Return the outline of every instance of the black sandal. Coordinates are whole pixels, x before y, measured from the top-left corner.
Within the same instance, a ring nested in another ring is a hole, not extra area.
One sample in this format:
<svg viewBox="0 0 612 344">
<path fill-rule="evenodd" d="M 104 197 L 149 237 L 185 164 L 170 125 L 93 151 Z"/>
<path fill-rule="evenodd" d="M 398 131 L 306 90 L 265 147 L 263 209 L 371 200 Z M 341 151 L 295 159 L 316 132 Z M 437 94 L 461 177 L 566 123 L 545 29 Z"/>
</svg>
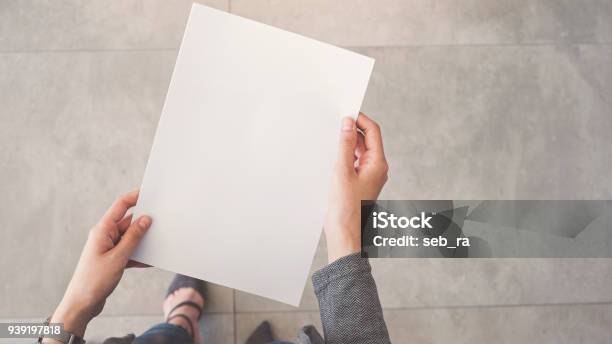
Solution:
<svg viewBox="0 0 612 344">
<path fill-rule="evenodd" d="M 202 280 L 179 274 L 176 274 L 167 291 L 166 298 L 180 288 L 192 288 L 198 292 L 204 301 L 206 301 L 205 293 L 206 289 L 205 284 Z M 192 301 L 185 301 L 177 304 L 168 312 L 168 316 L 166 322 L 178 317 L 183 318 L 188 324 L 191 330 L 191 336 L 195 337 L 194 325 L 186 315 L 182 314 L 171 315 L 177 309 L 184 306 L 189 306 L 198 310 L 198 319 L 200 319 L 203 307 Z"/>
</svg>

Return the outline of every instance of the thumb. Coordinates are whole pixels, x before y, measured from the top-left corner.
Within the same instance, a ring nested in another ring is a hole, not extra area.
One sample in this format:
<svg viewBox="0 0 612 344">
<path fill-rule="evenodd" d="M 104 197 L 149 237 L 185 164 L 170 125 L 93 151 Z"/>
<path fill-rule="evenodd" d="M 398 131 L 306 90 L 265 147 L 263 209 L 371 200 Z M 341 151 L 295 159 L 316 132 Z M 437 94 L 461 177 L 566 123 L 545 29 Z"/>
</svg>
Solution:
<svg viewBox="0 0 612 344">
<path fill-rule="evenodd" d="M 358 138 L 356 128 L 355 121 L 350 117 L 345 117 L 342 119 L 338 157 L 338 167 L 342 172 L 354 173 L 354 156 L 357 145 Z"/>
<path fill-rule="evenodd" d="M 150 226 L 153 220 L 148 216 L 145 215 L 140 217 L 129 226 L 125 233 L 121 238 L 116 248 L 126 259 L 129 259 Z"/>
</svg>

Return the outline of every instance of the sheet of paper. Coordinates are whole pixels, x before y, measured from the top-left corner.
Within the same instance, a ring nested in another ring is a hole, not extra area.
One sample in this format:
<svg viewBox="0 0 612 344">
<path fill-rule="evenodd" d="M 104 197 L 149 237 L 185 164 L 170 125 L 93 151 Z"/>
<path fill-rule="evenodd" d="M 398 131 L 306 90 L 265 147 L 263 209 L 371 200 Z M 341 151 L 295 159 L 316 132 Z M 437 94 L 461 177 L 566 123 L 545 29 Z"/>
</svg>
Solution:
<svg viewBox="0 0 612 344">
<path fill-rule="evenodd" d="M 329 183 L 334 162 L 341 117 L 358 114 L 374 63 L 373 59 L 317 41 L 194 3 L 187 25 L 145 173 L 135 214 L 150 214 L 155 221 L 132 258 L 141 262 L 297 306 L 300 301 L 321 232 L 327 201 Z"/>
</svg>

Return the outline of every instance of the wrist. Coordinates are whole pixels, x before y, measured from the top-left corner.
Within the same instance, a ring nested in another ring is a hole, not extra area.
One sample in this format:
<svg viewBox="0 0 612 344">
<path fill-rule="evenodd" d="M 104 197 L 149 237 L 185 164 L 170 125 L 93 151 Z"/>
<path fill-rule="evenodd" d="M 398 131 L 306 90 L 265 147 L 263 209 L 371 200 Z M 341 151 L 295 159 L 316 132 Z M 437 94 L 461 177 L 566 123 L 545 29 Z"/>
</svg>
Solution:
<svg viewBox="0 0 612 344">
<path fill-rule="evenodd" d="M 50 323 L 58 323 L 63 324 L 64 331 L 74 334 L 82 338 L 84 335 L 87 325 L 92 319 L 91 312 L 83 305 L 73 302 L 62 300 L 53 314 L 50 320 Z"/>
<path fill-rule="evenodd" d="M 361 251 L 361 233 L 336 231 L 325 231 L 327 244 L 328 258 L 328 264 L 338 259 Z"/>
</svg>

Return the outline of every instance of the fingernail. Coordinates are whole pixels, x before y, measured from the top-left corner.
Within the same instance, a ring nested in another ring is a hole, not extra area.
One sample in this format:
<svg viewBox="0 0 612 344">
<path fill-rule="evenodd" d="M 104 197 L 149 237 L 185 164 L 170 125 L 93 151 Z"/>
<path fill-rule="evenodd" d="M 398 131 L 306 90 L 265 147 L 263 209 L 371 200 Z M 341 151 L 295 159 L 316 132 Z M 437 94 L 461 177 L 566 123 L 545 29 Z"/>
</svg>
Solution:
<svg viewBox="0 0 612 344">
<path fill-rule="evenodd" d="M 150 217 L 146 216 L 144 216 L 139 219 L 138 224 L 141 228 L 148 228 L 152 222 Z"/>
<path fill-rule="evenodd" d="M 342 123 L 342 130 L 348 132 L 353 130 L 354 124 L 354 120 L 350 117 L 344 117 Z"/>
</svg>

